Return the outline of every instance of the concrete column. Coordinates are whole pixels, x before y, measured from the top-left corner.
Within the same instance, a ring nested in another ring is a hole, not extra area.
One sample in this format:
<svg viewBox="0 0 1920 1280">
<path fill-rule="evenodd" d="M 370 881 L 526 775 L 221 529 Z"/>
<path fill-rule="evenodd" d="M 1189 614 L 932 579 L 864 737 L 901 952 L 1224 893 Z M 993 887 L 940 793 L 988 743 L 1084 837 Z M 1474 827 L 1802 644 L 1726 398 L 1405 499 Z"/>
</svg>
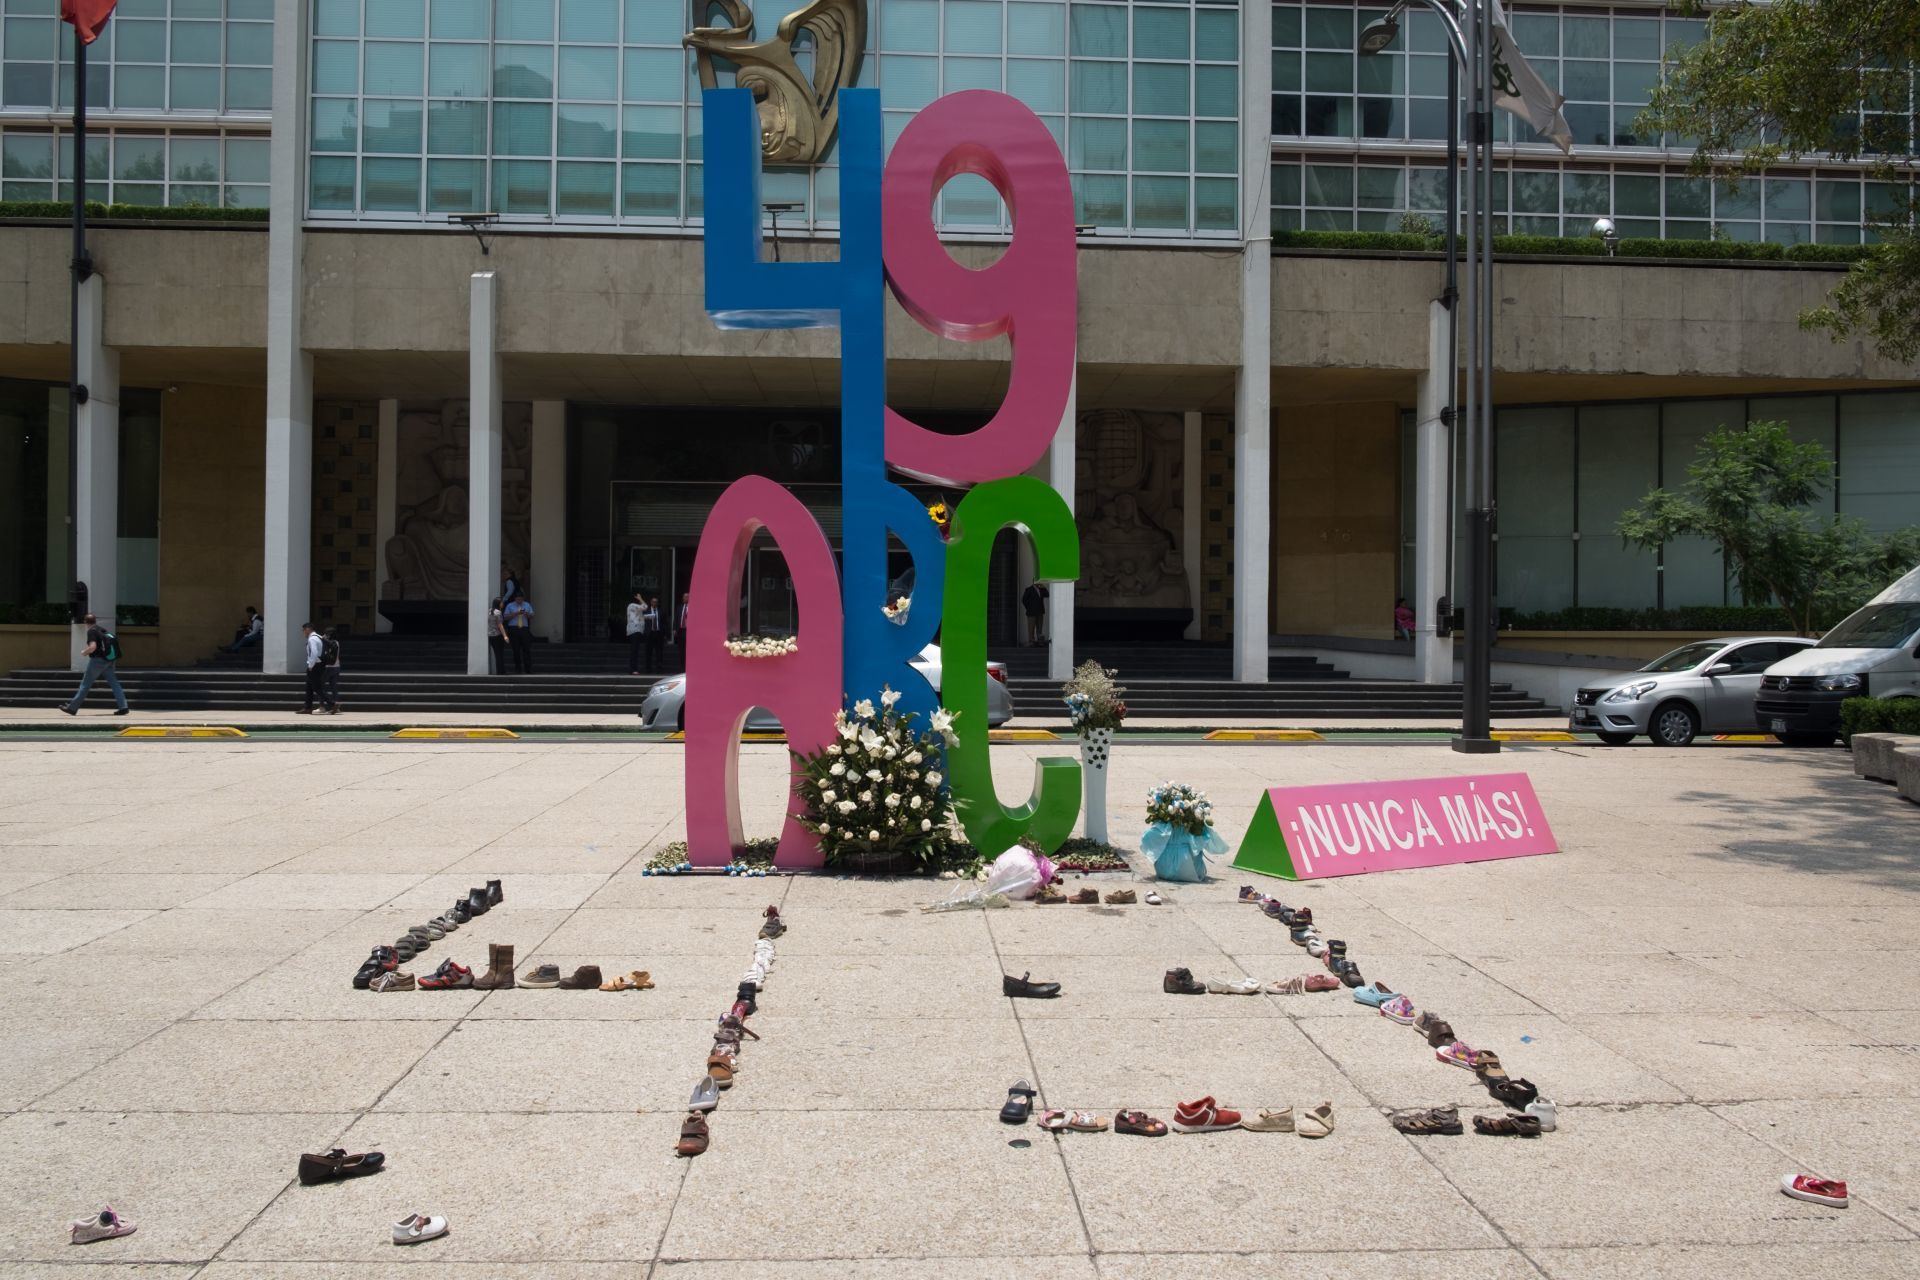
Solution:
<svg viewBox="0 0 1920 1280">
<path fill-rule="evenodd" d="M 397 516 L 397 435 L 398 403 L 397 399 L 383 399 L 378 402 L 376 471 L 375 598 L 374 628 L 377 633 L 391 632 L 393 623 L 378 610 L 380 588 L 391 575 L 386 560 L 386 549 L 394 535 Z"/>
<path fill-rule="evenodd" d="M 50 389 L 48 395 L 48 454 L 45 496 L 46 506 L 46 545 L 45 576 L 48 599 L 64 602 L 75 578 L 69 556 L 69 532 L 72 472 L 72 418 L 68 394 L 63 391 Z"/>
<path fill-rule="evenodd" d="M 261 668 L 268 673 L 303 673 L 305 660 L 300 628 L 311 608 L 312 357 L 304 348 L 302 307 L 308 79 L 306 55 L 310 0 L 281 0 L 274 27 L 274 93 L 270 159 L 269 282 L 267 292 L 267 370 L 262 607 L 265 619 Z"/>
<path fill-rule="evenodd" d="M 469 570 L 467 612 L 467 674 L 481 676 L 489 675 L 486 617 L 493 586 L 500 581 L 501 535 L 502 406 L 500 363 L 497 342 L 498 278 L 493 271 L 474 272 L 470 280 L 469 455 Z"/>
<path fill-rule="evenodd" d="M 1442 417 L 1455 372 L 1450 366 L 1447 307 L 1437 301 L 1431 303 L 1427 369 L 1417 378 L 1417 424 L 1414 545 L 1410 604 L 1414 611 L 1414 679 L 1425 684 L 1447 684 L 1454 679 L 1453 640 L 1437 634 L 1439 596 L 1448 594 L 1447 563 L 1453 525 L 1449 499 L 1451 468 L 1451 427 Z"/>
<path fill-rule="evenodd" d="M 1049 633 L 1048 675 L 1052 679 L 1064 681 L 1071 677 L 1074 663 L 1074 582 L 1049 583 L 1047 626 Z M 1048 450 L 1048 481 L 1064 500 L 1070 512 L 1076 510 L 1077 388 L 1077 368 L 1061 422 Z"/>
<path fill-rule="evenodd" d="M 567 495 L 566 474 L 566 402 L 553 400 L 532 403 L 531 436 L 531 512 L 529 580 L 540 590 L 539 613 L 536 617 L 536 633 L 557 644 L 565 640 Z M 667 614 L 677 607 L 670 582 L 662 595 L 663 625 Z"/>
<path fill-rule="evenodd" d="M 1254 126 L 1270 118 L 1271 60 L 1261 55 L 1272 47 L 1272 8 L 1264 3 L 1241 5 L 1240 195 L 1241 261 L 1241 351 L 1235 391 L 1234 467 L 1233 676 L 1239 682 L 1265 682 L 1268 678 L 1270 622 L 1271 257 L 1270 204 L 1271 144 L 1267 128 Z"/>
<path fill-rule="evenodd" d="M 86 390 L 86 402 L 74 404 L 76 577 L 89 587 L 89 608 L 108 629 L 116 629 L 118 581 L 118 479 L 120 376 L 119 353 L 103 344 L 103 325 L 105 280 L 96 273 L 80 286 L 78 384 Z M 84 631 L 75 628 L 70 638 L 71 665 L 76 671 L 85 668 Z"/>
<path fill-rule="evenodd" d="M 1197 411 L 1187 411 L 1184 416 L 1183 445 L 1183 507 L 1182 556 L 1193 614 L 1183 634 L 1184 639 L 1197 640 L 1202 636 L 1203 572 L 1202 540 L 1203 518 L 1203 414 Z"/>
</svg>

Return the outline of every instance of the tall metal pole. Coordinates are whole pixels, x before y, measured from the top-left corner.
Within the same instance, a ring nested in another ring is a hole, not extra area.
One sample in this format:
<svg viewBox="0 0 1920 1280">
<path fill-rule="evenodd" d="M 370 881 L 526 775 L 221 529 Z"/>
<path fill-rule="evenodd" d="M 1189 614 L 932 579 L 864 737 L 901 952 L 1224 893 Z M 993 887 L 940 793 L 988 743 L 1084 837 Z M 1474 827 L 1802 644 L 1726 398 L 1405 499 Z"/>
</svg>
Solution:
<svg viewBox="0 0 1920 1280">
<path fill-rule="evenodd" d="M 1500 750 L 1490 731 L 1490 677 L 1492 598 L 1490 542 L 1489 471 L 1485 464 L 1491 440 L 1492 280 L 1491 14 L 1484 0 L 1467 0 L 1470 112 L 1469 149 L 1468 365 L 1466 395 L 1466 450 L 1468 521 L 1468 558 L 1465 589 L 1466 652 L 1463 667 L 1462 733 L 1451 744 L 1456 751 L 1479 754 Z"/>
<path fill-rule="evenodd" d="M 67 417 L 69 440 L 77 442 L 79 407 L 88 400 L 88 389 L 80 383 L 80 287 L 94 272 L 87 246 L 85 224 L 86 178 L 87 46 L 76 23 L 72 28 L 74 43 L 73 190 L 72 245 L 70 268 L 70 339 L 69 394 Z M 77 525 L 74 518 L 77 480 L 74 464 L 70 463 L 68 479 L 67 562 L 69 578 L 77 577 Z M 69 448 L 70 461 L 80 457 L 77 448 Z"/>
<path fill-rule="evenodd" d="M 1462 105 L 1460 93 L 1460 68 L 1458 58 L 1448 55 L 1447 109 L 1448 113 L 1446 200 L 1446 274 L 1443 300 L 1448 312 L 1448 359 L 1443 414 L 1446 431 L 1446 500 L 1447 528 L 1443 588 L 1449 613 L 1458 600 L 1454 587 L 1454 546 L 1457 528 L 1458 495 L 1456 491 L 1457 460 L 1460 441 L 1459 334 L 1460 309 L 1459 269 L 1460 247 L 1459 243 L 1460 117 Z M 1422 607 L 1439 609 L 1436 601 L 1423 601 Z M 1449 624 L 1450 619 L 1435 621 Z M 1451 662 L 1446 673 L 1451 675 Z"/>
</svg>

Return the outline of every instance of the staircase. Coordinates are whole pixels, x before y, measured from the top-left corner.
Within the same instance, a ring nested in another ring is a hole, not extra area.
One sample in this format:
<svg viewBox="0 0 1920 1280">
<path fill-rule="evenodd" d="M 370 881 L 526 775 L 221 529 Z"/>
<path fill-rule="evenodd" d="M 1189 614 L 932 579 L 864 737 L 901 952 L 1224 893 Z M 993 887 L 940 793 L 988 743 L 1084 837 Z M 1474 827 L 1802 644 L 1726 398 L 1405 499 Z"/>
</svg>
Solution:
<svg viewBox="0 0 1920 1280">
<path fill-rule="evenodd" d="M 509 724 L 518 715 L 559 713 L 635 717 L 655 676 L 628 677 L 624 643 L 534 644 L 532 676 L 466 677 L 464 641 L 446 638 L 351 637 L 343 644 L 342 705 L 351 713 L 425 717 L 452 712 L 493 713 Z M 1267 685 L 1247 685 L 1231 681 L 1231 653 L 1223 647 L 1114 643 L 1077 656 L 1097 658 L 1118 670 L 1130 716 L 1178 719 L 1196 725 L 1231 719 L 1458 719 L 1462 697 L 1460 686 L 1352 679 L 1345 672 L 1309 657 L 1272 657 Z M 258 650 L 209 658 L 190 670 L 122 669 L 119 676 L 135 709 L 153 711 L 283 711 L 297 708 L 305 695 L 302 675 L 262 675 Z M 1048 722 L 1066 719 L 1058 682 L 1046 677 L 1046 650 L 1021 648 L 991 654 L 1006 664 L 1016 715 Z M 69 670 L 19 670 L 0 680 L 0 706 L 50 707 L 70 697 L 79 676 Z M 1560 718 L 1560 711 L 1506 685 L 1494 685 L 1491 712 L 1498 717 Z M 100 684 L 89 697 L 89 707 L 111 707 L 111 694 Z M 678 653 L 667 650 L 667 666 L 679 670 Z"/>
</svg>

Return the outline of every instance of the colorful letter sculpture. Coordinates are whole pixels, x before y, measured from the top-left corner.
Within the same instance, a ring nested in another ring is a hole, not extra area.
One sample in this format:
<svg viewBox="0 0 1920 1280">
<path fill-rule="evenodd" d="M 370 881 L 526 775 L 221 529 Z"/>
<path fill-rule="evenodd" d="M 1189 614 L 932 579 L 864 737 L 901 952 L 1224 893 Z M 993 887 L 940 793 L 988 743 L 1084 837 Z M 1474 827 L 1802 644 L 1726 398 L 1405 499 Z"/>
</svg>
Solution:
<svg viewBox="0 0 1920 1280">
<path fill-rule="evenodd" d="M 879 99 L 875 90 L 846 89 L 840 97 L 840 255 L 838 261 L 762 261 L 758 116 L 749 90 L 705 90 L 706 308 L 721 328 L 838 327 L 841 331 L 842 564 L 837 582 L 826 536 L 799 501 L 766 477 L 748 476 L 729 488 L 702 531 L 691 590 L 686 780 L 691 862 L 705 867 L 729 863 L 742 845 L 737 778 L 739 731 L 750 706 L 767 706 L 779 715 L 795 751 L 815 751 L 830 737 L 836 709 L 892 687 L 923 729 L 940 699 L 910 662 L 940 634 L 946 705 L 960 714 L 947 760 L 956 810 L 974 844 L 996 854 L 1030 832 L 1050 848 L 1069 835 L 1079 807 L 1078 764 L 1067 758 L 1041 760 L 1031 803 L 1008 811 L 993 792 L 986 724 L 985 592 L 992 540 L 1002 526 L 1029 531 L 1043 582 L 1077 578 L 1080 553 L 1072 515 L 1058 493 L 1022 474 L 1044 454 L 1067 409 L 1073 381 L 1077 282 L 1072 198 L 1066 168 L 1050 132 L 1025 106 L 1003 94 L 971 90 L 938 99 L 903 131 L 882 174 Z M 964 436 L 932 433 L 885 404 L 885 288 L 924 328 L 943 337 L 976 342 L 1006 333 L 1013 349 L 1009 392 L 989 424 Z M 797 653 L 774 659 L 733 659 L 723 645 L 734 625 L 745 550 L 760 525 L 772 532 L 787 558 L 801 605 Z M 963 172 L 986 177 L 1014 217 L 1012 242 L 993 266 L 974 272 L 955 263 L 938 240 L 931 213 L 941 185 Z M 960 504 L 951 539 L 944 543 L 920 499 L 887 477 L 889 466 L 922 479 L 975 487 Z M 888 535 L 905 545 L 914 570 L 913 605 L 903 625 L 888 618 Z M 789 815 L 775 862 L 784 868 L 819 865 L 818 840 Z"/>
<path fill-rule="evenodd" d="M 1271 788 L 1264 794 L 1232 865 L 1237 868 L 1290 879 L 1311 879 L 1558 852 L 1558 844 L 1526 774 L 1505 774 Z"/>
</svg>

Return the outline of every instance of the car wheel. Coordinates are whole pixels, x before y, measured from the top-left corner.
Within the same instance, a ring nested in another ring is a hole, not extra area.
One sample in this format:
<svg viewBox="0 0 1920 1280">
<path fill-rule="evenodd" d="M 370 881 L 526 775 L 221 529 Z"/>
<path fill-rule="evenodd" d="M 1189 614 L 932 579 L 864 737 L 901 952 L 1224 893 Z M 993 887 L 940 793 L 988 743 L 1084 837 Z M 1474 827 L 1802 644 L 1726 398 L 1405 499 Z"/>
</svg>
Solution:
<svg viewBox="0 0 1920 1280">
<path fill-rule="evenodd" d="M 1629 733 L 1603 732 L 1595 734 L 1602 743 L 1609 746 L 1623 746 L 1629 744 L 1635 735 Z"/>
<path fill-rule="evenodd" d="M 1795 747 L 1824 748 L 1833 745 L 1837 735 L 1831 733 L 1803 732 L 1801 733 L 1784 733 L 1777 735 L 1783 744 Z"/>
<path fill-rule="evenodd" d="M 1680 702 L 1670 702 L 1657 707 L 1650 721 L 1650 734 L 1655 744 L 1670 747 L 1683 747 L 1691 744 L 1699 732 L 1699 718 L 1691 708 Z"/>
</svg>

